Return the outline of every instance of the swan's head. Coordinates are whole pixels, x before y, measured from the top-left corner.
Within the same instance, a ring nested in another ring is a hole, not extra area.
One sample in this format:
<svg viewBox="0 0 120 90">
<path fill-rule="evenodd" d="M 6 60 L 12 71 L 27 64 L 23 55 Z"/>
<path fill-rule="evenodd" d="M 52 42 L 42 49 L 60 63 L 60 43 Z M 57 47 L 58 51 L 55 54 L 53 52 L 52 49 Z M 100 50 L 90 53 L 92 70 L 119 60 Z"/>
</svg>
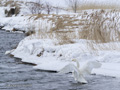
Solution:
<svg viewBox="0 0 120 90">
<path fill-rule="evenodd" d="M 77 60 L 76 59 L 72 59 L 72 61 L 76 62 Z"/>
<path fill-rule="evenodd" d="M 80 66 L 79 62 L 75 59 L 73 59 L 71 60 L 77 63 L 77 67 L 79 68 Z"/>
</svg>

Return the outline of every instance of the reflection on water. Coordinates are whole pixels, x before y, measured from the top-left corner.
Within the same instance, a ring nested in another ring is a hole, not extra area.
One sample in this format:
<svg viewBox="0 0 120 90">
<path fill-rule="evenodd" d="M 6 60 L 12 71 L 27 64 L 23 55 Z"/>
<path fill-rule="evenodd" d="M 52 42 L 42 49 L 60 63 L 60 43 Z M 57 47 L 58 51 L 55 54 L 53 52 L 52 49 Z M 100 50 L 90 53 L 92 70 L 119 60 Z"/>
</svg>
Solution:
<svg viewBox="0 0 120 90">
<path fill-rule="evenodd" d="M 74 80 L 69 74 L 65 75 L 58 75 L 57 73 L 53 72 L 46 72 L 38 70 L 34 70 L 32 67 L 32 65 L 22 63 L 19 59 L 16 59 L 4 54 L 6 50 L 10 50 L 16 47 L 20 40 L 24 38 L 24 36 L 23 34 L 19 34 L 2 31 L 0 31 L 0 90 L 120 90 L 120 79 L 118 79 L 110 77 L 98 76 L 92 75 L 88 77 L 87 78 L 87 79 L 89 83 L 83 85 L 75 82 Z"/>
</svg>

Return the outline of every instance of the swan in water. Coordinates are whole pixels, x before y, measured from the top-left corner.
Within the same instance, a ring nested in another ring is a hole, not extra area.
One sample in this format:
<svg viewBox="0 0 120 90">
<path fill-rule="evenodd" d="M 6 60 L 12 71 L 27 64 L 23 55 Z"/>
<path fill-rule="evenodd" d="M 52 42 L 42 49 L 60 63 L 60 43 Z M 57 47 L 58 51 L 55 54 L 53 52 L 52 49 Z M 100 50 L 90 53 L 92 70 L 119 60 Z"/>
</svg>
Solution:
<svg viewBox="0 0 120 90">
<path fill-rule="evenodd" d="M 73 76 L 75 80 L 76 81 L 83 84 L 89 83 L 85 80 L 84 75 L 88 75 L 92 73 L 91 72 L 93 68 L 97 68 L 101 67 L 101 63 L 100 63 L 97 61 L 88 61 L 87 64 L 86 62 L 84 66 L 80 68 L 80 66 L 79 62 L 75 59 L 71 60 L 75 62 L 76 62 L 77 66 L 76 66 L 73 64 L 69 64 L 67 65 L 58 72 L 60 74 L 72 72 Z"/>
</svg>

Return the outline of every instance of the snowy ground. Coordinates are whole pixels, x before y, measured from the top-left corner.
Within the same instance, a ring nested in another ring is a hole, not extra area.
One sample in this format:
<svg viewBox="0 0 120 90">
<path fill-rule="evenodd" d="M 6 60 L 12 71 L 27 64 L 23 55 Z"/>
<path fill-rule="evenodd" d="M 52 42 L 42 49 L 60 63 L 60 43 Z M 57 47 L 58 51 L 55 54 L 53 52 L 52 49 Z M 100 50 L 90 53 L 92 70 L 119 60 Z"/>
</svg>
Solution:
<svg viewBox="0 0 120 90">
<path fill-rule="evenodd" d="M 75 59 L 79 60 L 80 66 L 83 66 L 85 62 L 95 60 L 100 61 L 98 62 L 102 63 L 102 67 L 98 69 L 95 69 L 91 72 L 94 74 L 99 74 L 103 75 L 116 77 L 120 77 L 120 55 L 119 51 L 107 51 L 109 50 L 94 51 L 93 53 L 87 45 L 85 40 L 80 40 L 80 41 L 73 44 L 60 45 L 56 45 L 56 42 L 58 41 L 54 41 L 49 39 L 30 39 L 30 37 L 27 37 L 21 41 L 16 49 L 11 51 L 10 53 L 13 55 L 15 56 L 13 57 L 21 58 L 23 62 L 32 63 L 38 65 L 33 67 L 33 68 L 38 69 L 50 71 L 58 71 L 64 67 L 66 65 L 70 63 L 75 63 L 71 61 L 73 60 L 71 59 Z"/>
<path fill-rule="evenodd" d="M 102 63 L 102 67 L 98 69 L 94 69 L 92 72 L 92 73 L 99 74 L 103 75 L 116 77 L 120 77 L 120 51 L 116 49 L 114 50 L 102 50 L 98 49 L 97 51 L 92 51 L 92 50 L 87 44 L 88 41 L 75 39 L 75 43 L 71 44 L 69 44 L 59 45 L 57 40 L 55 39 L 48 39 L 50 38 L 45 39 L 41 39 L 36 37 L 37 36 L 32 35 L 32 36 L 27 37 L 21 41 L 16 49 L 11 51 L 10 54 L 14 55 L 14 57 L 21 58 L 23 62 L 33 63 L 36 64 L 35 69 L 47 70 L 54 71 L 58 71 L 66 65 L 70 63 L 74 63 L 72 61 L 72 59 L 78 59 L 82 67 L 86 61 L 95 60 L 96 60 Z M 48 19 L 44 19 L 38 18 L 40 19 L 35 20 L 35 17 L 26 16 L 10 17 L 3 17 L 1 14 L 0 20 L 0 24 L 4 26 L 4 28 L 2 29 L 13 31 L 14 28 L 20 30 L 26 31 L 26 32 L 31 29 L 28 28 L 32 28 L 31 25 L 34 25 L 34 28 L 37 32 L 41 27 L 41 30 L 46 30 L 43 32 L 48 32 L 51 28 L 55 26 L 55 24 L 47 18 Z M 75 18 L 82 19 L 82 17 L 81 17 L 77 17 Z M 109 47 L 109 44 L 105 43 L 107 44 L 104 45 Z M 115 16 L 117 14 L 113 14 L 110 16 Z M 71 18 L 75 17 L 74 16 L 74 13 L 73 16 L 71 13 L 72 17 Z M 54 15 L 50 15 L 49 18 L 53 16 Z M 111 18 L 113 18 L 109 16 L 109 15 L 107 16 Z M 118 16 L 120 15 L 118 12 Z M 110 22 L 108 21 L 109 22 L 104 22 L 106 23 Z M 84 20 L 86 17 L 84 18 L 83 16 Z M 75 16 L 77 16 L 76 14 Z M 79 27 L 78 29 L 80 29 Z M 77 33 L 76 31 L 75 33 Z M 114 42 L 113 44 L 115 44 Z M 118 43 L 119 45 L 119 42 Z"/>
</svg>

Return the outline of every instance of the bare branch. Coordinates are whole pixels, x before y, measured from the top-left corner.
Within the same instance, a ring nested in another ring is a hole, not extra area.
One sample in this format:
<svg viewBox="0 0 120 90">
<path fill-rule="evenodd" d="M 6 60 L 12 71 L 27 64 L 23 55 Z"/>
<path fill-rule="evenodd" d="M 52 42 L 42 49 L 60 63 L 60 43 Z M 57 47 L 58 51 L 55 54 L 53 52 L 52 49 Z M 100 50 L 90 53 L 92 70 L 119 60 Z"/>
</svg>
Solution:
<svg viewBox="0 0 120 90">
<path fill-rule="evenodd" d="M 47 12 L 47 14 L 50 14 L 51 11 L 53 11 L 53 6 L 48 2 L 46 2 L 45 5 L 45 9 Z"/>
<path fill-rule="evenodd" d="M 36 0 L 36 2 L 26 2 L 26 6 L 27 6 L 31 13 L 32 14 L 41 14 L 44 8 L 43 4 L 42 4 L 41 0 Z"/>
<path fill-rule="evenodd" d="M 74 13 L 77 13 L 77 11 L 79 8 L 80 3 L 79 0 L 66 0 L 66 2 L 71 9 L 72 9 Z"/>
</svg>

